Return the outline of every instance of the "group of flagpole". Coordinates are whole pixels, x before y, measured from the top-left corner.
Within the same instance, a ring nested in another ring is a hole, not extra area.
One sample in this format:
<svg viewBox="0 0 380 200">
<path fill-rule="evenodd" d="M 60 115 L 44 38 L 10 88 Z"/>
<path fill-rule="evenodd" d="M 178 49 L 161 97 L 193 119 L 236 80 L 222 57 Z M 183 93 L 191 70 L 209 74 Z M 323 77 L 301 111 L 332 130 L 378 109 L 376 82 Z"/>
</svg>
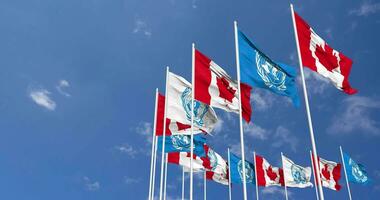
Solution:
<svg viewBox="0 0 380 200">
<path fill-rule="evenodd" d="M 301 75 L 303 90 L 305 103 L 308 122 L 312 146 L 313 158 L 315 165 L 316 174 L 319 176 L 320 174 L 319 164 L 318 159 L 316 146 L 314 136 L 313 128 L 310 110 L 309 106 L 308 95 L 305 80 L 302 61 L 299 43 L 297 31 L 296 26 L 294 11 L 293 6 L 294 5 L 290 4 L 292 18 L 295 37 L 298 55 L 299 61 L 299 66 Z M 321 182 L 319 178 L 319 182 L 318 186 L 320 199 L 324 200 L 324 198 L 322 186 Z"/>
</svg>

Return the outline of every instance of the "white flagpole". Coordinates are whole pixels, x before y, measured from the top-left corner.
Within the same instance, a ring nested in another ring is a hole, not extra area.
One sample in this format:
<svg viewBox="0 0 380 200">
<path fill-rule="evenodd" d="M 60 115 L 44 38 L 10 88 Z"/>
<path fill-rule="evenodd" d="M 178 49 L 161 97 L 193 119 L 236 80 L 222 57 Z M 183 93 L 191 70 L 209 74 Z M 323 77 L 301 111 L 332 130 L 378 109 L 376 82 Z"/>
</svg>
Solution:
<svg viewBox="0 0 380 200">
<path fill-rule="evenodd" d="M 155 97 L 155 106 L 153 127 L 152 140 L 151 160 L 150 172 L 149 187 L 149 195 L 148 199 L 153 200 L 151 199 L 152 195 L 152 188 L 154 187 L 153 184 L 152 179 L 153 181 L 153 166 L 154 158 L 155 150 L 154 152 L 155 147 L 155 143 L 156 119 L 157 112 L 158 98 L 158 88 L 156 88 Z"/>
<path fill-rule="evenodd" d="M 158 138 L 156 135 L 154 140 L 155 144 L 154 157 L 153 170 L 152 185 L 152 189 L 151 200 L 155 199 L 154 198 L 155 188 L 155 182 L 156 170 L 157 150 L 157 146 Z"/>
<path fill-rule="evenodd" d="M 183 167 L 182 168 L 182 200 L 184 200 L 184 196 L 185 188 L 184 190 L 185 186 L 184 188 L 185 180 L 185 171 Z"/>
<path fill-rule="evenodd" d="M 310 152 L 310 156 L 312 167 L 314 177 L 314 181 L 315 187 L 314 185 L 315 189 L 316 195 L 317 200 L 319 200 L 318 189 L 317 182 L 317 178 L 315 172 L 313 162 L 313 158 L 311 150 Z"/>
<path fill-rule="evenodd" d="M 239 115 L 240 133 L 241 153 L 242 158 L 243 162 L 245 162 L 244 140 L 243 129 L 242 113 L 241 96 L 240 77 L 240 63 L 239 54 L 238 35 L 237 23 L 238 22 L 234 21 L 235 45 L 236 60 L 237 74 L 238 91 L 239 97 Z M 243 194 L 244 200 L 247 200 L 247 196 L 246 179 L 246 169 L 244 163 L 242 169 L 243 179 Z"/>
<path fill-rule="evenodd" d="M 346 182 L 347 186 L 348 193 L 349 195 L 349 199 L 352 200 L 352 198 L 349 184 L 347 174 L 346 168 L 343 155 L 342 147 L 340 145 L 340 152 L 343 165 L 344 169 Z"/>
<path fill-rule="evenodd" d="M 167 67 L 166 72 L 166 85 L 165 94 L 166 92 L 165 101 L 164 117 L 163 122 L 163 131 L 162 142 L 161 161 L 161 166 L 160 185 L 160 191 L 159 200 L 163 200 L 163 189 L 164 173 L 165 155 L 165 144 L 166 126 L 166 122 L 168 99 L 169 99 L 168 94 L 168 88 L 169 82 L 168 84 L 169 78 L 168 80 L 169 71 L 169 67 Z"/>
<path fill-rule="evenodd" d="M 166 200 L 166 196 L 167 182 L 167 173 L 168 159 L 168 155 L 166 152 L 165 157 L 165 171 L 164 186 L 164 195 L 163 199 Z"/>
<path fill-rule="evenodd" d="M 254 152 L 254 162 L 255 176 L 256 193 L 256 200 L 259 200 L 258 186 L 257 171 L 256 155 L 256 154 L 255 150 Z"/>
<path fill-rule="evenodd" d="M 228 181 L 229 187 L 229 200 L 232 200 L 232 196 L 231 183 L 231 170 L 230 166 L 231 166 L 230 154 L 230 150 L 228 147 L 228 163 L 229 177 Z"/>
<path fill-rule="evenodd" d="M 284 182 L 285 194 L 286 200 L 288 200 L 288 197 L 287 188 L 285 175 L 284 173 Z M 284 161 L 284 157 L 282 151 L 281 154 L 282 166 L 284 166 L 284 163 L 283 165 Z"/>
<path fill-rule="evenodd" d="M 194 136 L 193 134 L 194 126 L 194 93 L 195 95 L 194 86 L 195 79 L 194 81 L 195 73 L 195 45 L 196 44 L 192 43 L 192 93 L 191 112 L 191 143 L 190 147 L 191 149 L 191 153 L 190 158 L 191 156 L 190 163 L 190 200 L 193 200 L 193 159 L 194 151 L 193 153 L 194 144 L 193 140 Z"/>
<path fill-rule="evenodd" d="M 317 151 L 315 142 L 311 115 L 309 105 L 308 96 L 304 75 L 303 66 L 302 62 L 300 49 L 299 44 L 298 36 L 297 32 L 295 19 L 293 6 L 294 5 L 290 4 L 294 30 L 297 49 L 299 61 L 299 66 L 301 74 L 303 89 L 305 103 L 308 121 L 309 128 L 312 146 L 313 153 L 314 157 L 313 158 L 316 164 L 316 174 L 320 175 L 319 164 L 317 158 Z M 323 190 L 321 184 L 318 184 L 319 191 L 321 200 L 324 200 Z"/>
<path fill-rule="evenodd" d="M 204 200 L 207 200 L 207 186 L 206 183 L 207 185 L 206 174 L 206 170 L 204 170 Z"/>
</svg>

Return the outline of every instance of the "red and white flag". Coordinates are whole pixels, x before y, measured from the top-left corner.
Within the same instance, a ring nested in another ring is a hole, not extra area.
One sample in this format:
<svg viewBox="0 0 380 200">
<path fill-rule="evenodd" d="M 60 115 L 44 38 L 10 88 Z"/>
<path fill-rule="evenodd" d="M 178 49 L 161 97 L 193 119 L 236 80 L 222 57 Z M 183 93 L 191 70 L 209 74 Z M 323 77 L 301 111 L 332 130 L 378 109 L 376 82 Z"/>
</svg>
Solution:
<svg viewBox="0 0 380 200">
<path fill-rule="evenodd" d="M 352 60 L 336 50 L 332 48 L 318 35 L 315 32 L 296 12 L 294 12 L 295 18 L 296 27 L 299 43 L 303 65 L 318 73 L 324 77 L 329 79 L 338 89 L 343 91 L 348 94 L 354 94 L 358 91 L 351 87 L 348 80 L 350 73 L 352 64 Z"/>
<path fill-rule="evenodd" d="M 168 76 L 168 80 L 167 103 L 167 118 L 174 120 L 183 124 L 191 124 L 192 95 L 192 91 L 191 84 L 183 78 L 173 73 L 169 72 Z M 218 120 L 215 111 L 210 106 L 195 100 L 194 103 L 194 126 L 203 131 L 209 133 L 212 131 Z"/>
<path fill-rule="evenodd" d="M 341 165 L 342 164 L 331 161 L 328 161 L 319 157 L 318 156 L 319 163 L 320 173 L 322 184 L 322 186 L 335 190 L 339 191 L 341 189 L 341 185 L 339 185 L 339 180 L 341 177 Z"/>
<path fill-rule="evenodd" d="M 166 121 L 166 136 L 170 135 L 175 134 L 173 135 L 179 134 L 183 134 L 190 135 L 191 133 L 191 125 L 185 124 L 183 124 L 174 120 L 167 118 Z M 157 110 L 156 117 L 156 136 L 162 136 L 163 134 L 163 122 L 165 106 L 165 96 L 161 94 L 158 94 Z M 194 134 L 201 133 L 202 131 L 194 126 Z"/>
<path fill-rule="evenodd" d="M 271 166 L 264 158 L 258 155 L 256 155 L 256 164 L 255 162 L 257 177 L 257 184 L 260 186 L 265 186 L 263 187 L 272 186 L 284 186 L 284 178 L 283 169 L 276 167 Z"/>
<path fill-rule="evenodd" d="M 217 153 L 213 150 L 207 145 L 204 145 L 206 156 L 201 158 L 203 160 L 203 164 L 206 169 L 206 178 L 225 185 L 228 185 L 228 165 L 226 161 Z"/>
<path fill-rule="evenodd" d="M 168 153 L 168 162 L 174 164 L 180 165 L 183 166 L 185 171 L 190 171 L 189 168 L 190 170 L 191 153 L 189 152 L 170 152 L 172 153 Z M 194 172 L 198 172 L 204 170 L 203 161 L 202 159 L 194 154 L 193 157 L 193 168 Z"/>
<path fill-rule="evenodd" d="M 226 111 L 231 112 L 239 113 L 239 101 L 238 86 L 237 82 L 230 77 L 222 68 L 213 61 L 197 50 L 195 50 L 195 92 L 195 99 L 213 107 L 217 107 Z M 243 118 L 249 123 L 251 116 L 250 95 L 251 87 L 245 84 L 241 83 L 242 101 L 242 110 Z"/>
</svg>

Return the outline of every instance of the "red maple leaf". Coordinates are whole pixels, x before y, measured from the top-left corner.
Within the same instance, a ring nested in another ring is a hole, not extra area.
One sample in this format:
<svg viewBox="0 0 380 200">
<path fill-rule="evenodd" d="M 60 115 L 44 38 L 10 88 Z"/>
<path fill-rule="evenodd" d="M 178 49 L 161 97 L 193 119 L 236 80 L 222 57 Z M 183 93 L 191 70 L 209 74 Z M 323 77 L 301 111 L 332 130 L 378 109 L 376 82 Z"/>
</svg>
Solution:
<svg viewBox="0 0 380 200">
<path fill-rule="evenodd" d="M 277 175 L 278 177 L 277 173 L 272 170 L 272 166 L 268 166 L 270 167 L 266 170 L 267 176 L 271 179 L 269 180 L 276 181 Z"/>
<path fill-rule="evenodd" d="M 235 96 L 236 90 L 231 87 L 229 81 L 223 77 L 221 78 L 217 78 L 217 85 L 219 89 L 219 95 L 222 99 L 223 98 L 232 103 L 232 100 Z"/>
<path fill-rule="evenodd" d="M 328 166 L 329 165 L 325 164 L 323 169 L 321 171 L 322 175 L 328 180 L 330 180 L 331 175 L 330 174 L 329 169 L 328 171 Z"/>
</svg>

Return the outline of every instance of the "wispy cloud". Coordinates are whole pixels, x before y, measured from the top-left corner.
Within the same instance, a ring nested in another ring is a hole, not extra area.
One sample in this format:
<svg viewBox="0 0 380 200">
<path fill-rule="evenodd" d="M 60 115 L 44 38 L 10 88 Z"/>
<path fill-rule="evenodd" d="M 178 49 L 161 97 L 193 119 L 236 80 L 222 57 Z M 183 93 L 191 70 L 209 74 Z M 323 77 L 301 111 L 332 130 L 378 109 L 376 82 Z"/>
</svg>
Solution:
<svg viewBox="0 0 380 200">
<path fill-rule="evenodd" d="M 119 145 L 114 147 L 115 149 L 121 153 L 128 155 L 131 158 L 135 158 L 136 154 L 138 154 L 138 151 L 132 146 L 128 144 L 122 144 L 124 145 Z"/>
<path fill-rule="evenodd" d="M 266 187 L 262 189 L 261 192 L 264 195 L 278 195 L 285 196 L 285 192 L 283 188 L 277 187 Z M 288 189 L 288 197 L 292 196 L 293 195 Z"/>
<path fill-rule="evenodd" d="M 51 111 L 54 111 L 56 108 L 56 104 L 51 98 L 49 95 L 51 94 L 48 90 L 41 88 L 39 89 L 30 89 L 29 92 L 29 96 L 36 104 L 45 108 Z"/>
<path fill-rule="evenodd" d="M 125 183 L 128 184 L 135 184 L 140 183 L 142 179 L 140 178 L 125 177 L 124 180 Z"/>
<path fill-rule="evenodd" d="M 373 3 L 369 1 L 363 1 L 359 7 L 360 8 L 353 9 L 349 11 L 349 14 L 360 16 L 367 16 L 371 14 L 374 14 L 380 11 L 380 3 Z"/>
<path fill-rule="evenodd" d="M 135 25 L 133 31 L 131 31 L 135 34 L 139 34 L 138 33 L 142 34 L 147 37 L 151 37 L 152 35 L 152 33 L 150 29 L 145 21 L 141 19 L 136 19 L 135 21 Z"/>
<path fill-rule="evenodd" d="M 197 4 L 197 0 L 192 0 L 192 8 L 196 9 L 198 7 Z"/>
<path fill-rule="evenodd" d="M 141 135 L 146 138 L 147 143 L 150 144 L 152 143 L 152 136 L 153 132 L 152 132 L 153 130 L 152 123 L 148 122 L 140 122 L 138 126 L 135 129 L 135 131 L 136 133 Z"/>
<path fill-rule="evenodd" d="M 223 129 L 223 122 L 224 124 L 223 118 L 222 120 L 219 116 L 219 118 L 216 124 L 215 124 L 213 132 L 216 134 L 220 133 Z"/>
<path fill-rule="evenodd" d="M 276 130 L 274 136 L 274 140 L 275 142 L 271 145 L 274 147 L 279 148 L 284 146 L 288 146 L 294 152 L 296 152 L 296 148 L 298 144 L 299 140 L 292 134 L 291 134 L 290 130 L 282 126 L 278 126 Z"/>
<path fill-rule="evenodd" d="M 380 135 L 379 123 L 371 117 L 371 113 L 375 110 L 380 110 L 380 101 L 368 97 L 358 96 L 350 96 L 343 101 L 343 105 L 334 117 L 331 124 L 327 130 L 328 133 L 337 135 L 351 133 L 356 130 L 360 131 L 361 133 L 365 133 L 373 135 Z"/>
<path fill-rule="evenodd" d="M 274 103 L 275 96 L 272 96 L 275 94 L 271 94 L 269 91 L 263 90 L 255 90 L 251 95 L 251 103 L 252 101 L 254 111 L 265 111 L 269 109 Z"/>
<path fill-rule="evenodd" d="M 306 82 L 308 91 L 309 92 L 313 94 L 324 94 L 326 90 L 329 86 L 330 84 L 329 80 L 314 72 L 308 69 L 305 69 L 304 72 Z M 299 83 L 302 84 L 301 82 L 301 78 L 300 76 L 297 78 Z"/>
<path fill-rule="evenodd" d="M 100 183 L 97 181 L 92 181 L 89 177 L 85 176 L 84 175 L 83 180 L 85 185 L 85 189 L 89 191 L 96 191 L 100 189 Z"/>
<path fill-rule="evenodd" d="M 245 123 L 243 129 L 244 127 L 244 133 L 248 134 L 247 135 L 257 139 L 264 140 L 265 140 L 269 137 L 267 136 L 271 133 L 269 131 L 253 123 Z"/>
<path fill-rule="evenodd" d="M 70 87 L 70 85 L 68 81 L 66 80 L 60 80 L 57 86 L 56 87 L 57 91 L 62 95 L 68 97 L 72 96 L 71 95 L 63 90 L 65 90 L 65 89 Z"/>
</svg>

